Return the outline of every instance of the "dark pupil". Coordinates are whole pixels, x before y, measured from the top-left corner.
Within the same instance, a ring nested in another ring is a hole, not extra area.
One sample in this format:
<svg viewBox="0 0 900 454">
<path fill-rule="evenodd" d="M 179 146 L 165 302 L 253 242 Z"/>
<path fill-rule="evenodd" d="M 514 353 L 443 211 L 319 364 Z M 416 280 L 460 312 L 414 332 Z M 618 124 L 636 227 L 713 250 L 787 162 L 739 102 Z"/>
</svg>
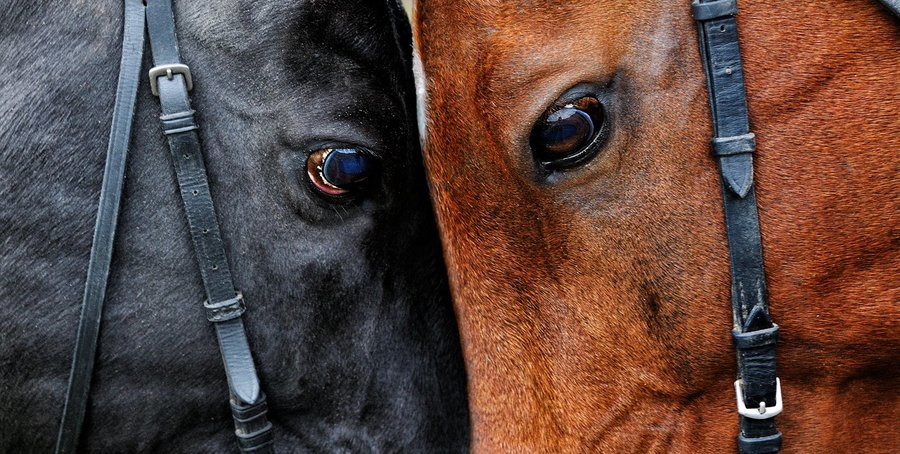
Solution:
<svg viewBox="0 0 900 454">
<path fill-rule="evenodd" d="M 532 129 L 530 137 L 530 144 L 534 157 L 546 167 L 559 169 L 570 168 L 586 162 L 599 152 L 609 133 L 604 106 L 597 97 L 587 95 L 561 105 L 557 104 L 545 113 Z"/>
<path fill-rule="evenodd" d="M 554 112 L 547 116 L 540 137 L 543 151 L 550 155 L 559 155 L 570 154 L 587 145 L 594 133 L 594 124 L 589 114 L 574 107 L 565 107 Z"/>
<path fill-rule="evenodd" d="M 360 185 L 373 176 L 378 169 L 378 159 L 371 155 L 352 148 L 345 149 L 333 149 L 326 158 L 322 166 L 322 175 L 327 182 L 335 186 L 342 188 L 348 188 Z"/>
</svg>

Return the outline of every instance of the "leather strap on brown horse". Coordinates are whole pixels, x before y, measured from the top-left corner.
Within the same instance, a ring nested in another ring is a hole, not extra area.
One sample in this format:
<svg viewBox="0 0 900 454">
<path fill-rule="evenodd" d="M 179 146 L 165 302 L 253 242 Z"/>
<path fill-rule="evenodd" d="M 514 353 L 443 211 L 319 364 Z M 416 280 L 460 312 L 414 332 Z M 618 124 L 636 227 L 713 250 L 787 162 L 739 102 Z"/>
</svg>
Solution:
<svg viewBox="0 0 900 454">
<path fill-rule="evenodd" d="M 694 18 L 697 22 L 701 53 L 706 74 L 713 129 L 712 152 L 718 162 L 721 177 L 723 202 L 731 272 L 731 295 L 734 327 L 733 337 L 737 355 L 737 379 L 735 386 L 740 424 L 738 443 L 741 452 L 746 454 L 779 452 L 783 437 L 776 428 L 774 418 L 782 409 L 780 384 L 777 378 L 775 350 L 779 330 L 770 317 L 756 199 L 753 182 L 753 154 L 756 148 L 755 136 L 750 132 L 748 111 L 736 20 L 737 0 L 696 0 L 692 6 Z"/>
</svg>

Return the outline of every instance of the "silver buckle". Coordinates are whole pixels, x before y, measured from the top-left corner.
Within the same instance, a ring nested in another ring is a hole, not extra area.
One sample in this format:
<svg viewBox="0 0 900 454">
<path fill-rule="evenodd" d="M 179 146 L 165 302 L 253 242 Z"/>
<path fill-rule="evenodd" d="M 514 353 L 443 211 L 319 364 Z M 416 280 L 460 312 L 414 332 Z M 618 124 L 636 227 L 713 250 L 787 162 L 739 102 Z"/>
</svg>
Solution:
<svg viewBox="0 0 900 454">
<path fill-rule="evenodd" d="M 761 401 L 759 408 L 755 408 L 751 409 L 746 406 L 742 390 L 742 380 L 738 380 L 734 382 L 737 399 L 738 413 L 743 416 L 752 419 L 761 420 L 773 418 L 782 412 L 783 408 L 782 393 L 780 383 L 780 379 L 776 377 L 776 387 L 775 404 L 771 407 L 766 407 L 765 401 Z"/>
<path fill-rule="evenodd" d="M 193 87 L 191 73 L 189 67 L 184 64 L 166 64 L 153 67 L 149 71 L 150 84 L 152 94 L 159 97 L 158 82 L 158 78 L 165 76 L 168 80 L 172 80 L 175 74 L 183 74 L 188 91 L 191 91 Z"/>
</svg>

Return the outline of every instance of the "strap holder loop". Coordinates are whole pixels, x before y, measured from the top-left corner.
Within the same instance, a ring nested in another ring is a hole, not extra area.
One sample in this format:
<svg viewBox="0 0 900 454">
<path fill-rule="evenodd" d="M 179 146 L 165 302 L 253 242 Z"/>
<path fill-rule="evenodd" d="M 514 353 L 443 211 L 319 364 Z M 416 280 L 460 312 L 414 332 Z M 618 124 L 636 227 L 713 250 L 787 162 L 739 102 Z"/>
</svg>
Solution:
<svg viewBox="0 0 900 454">
<path fill-rule="evenodd" d="M 732 332 L 735 348 L 740 350 L 765 346 L 777 343 L 779 329 L 778 325 L 773 324 L 773 327 L 749 332 L 740 332 L 736 330 Z"/>
<path fill-rule="evenodd" d="M 160 119 L 162 122 L 165 136 L 166 135 L 176 134 L 193 130 L 199 129 L 194 116 L 194 109 L 167 115 L 161 115 Z"/>
<path fill-rule="evenodd" d="M 751 153 L 755 152 L 756 148 L 755 133 L 748 133 L 742 135 L 726 137 L 717 137 L 712 139 L 712 155 L 720 157 Z"/>
<path fill-rule="evenodd" d="M 267 419 L 266 415 L 268 410 L 265 395 L 261 394 L 259 399 L 256 403 L 244 405 L 232 399 L 231 404 L 232 415 L 235 423 L 235 431 L 241 451 L 245 453 L 269 450 L 274 441 L 273 426 Z"/>
<path fill-rule="evenodd" d="M 242 294 L 239 292 L 234 298 L 216 303 L 203 302 L 207 318 L 210 322 L 216 323 L 228 321 L 239 317 L 245 312 L 246 308 L 244 304 Z"/>
<path fill-rule="evenodd" d="M 777 434 L 760 437 L 745 437 L 743 434 L 738 436 L 739 453 L 754 454 L 759 454 L 776 453 L 780 451 L 782 446 L 782 433 L 778 432 Z"/>
<path fill-rule="evenodd" d="M 692 15 L 696 21 L 704 22 L 721 18 L 734 16 L 738 13 L 737 4 L 737 0 L 719 0 L 702 3 L 696 0 L 692 4 Z"/>
</svg>

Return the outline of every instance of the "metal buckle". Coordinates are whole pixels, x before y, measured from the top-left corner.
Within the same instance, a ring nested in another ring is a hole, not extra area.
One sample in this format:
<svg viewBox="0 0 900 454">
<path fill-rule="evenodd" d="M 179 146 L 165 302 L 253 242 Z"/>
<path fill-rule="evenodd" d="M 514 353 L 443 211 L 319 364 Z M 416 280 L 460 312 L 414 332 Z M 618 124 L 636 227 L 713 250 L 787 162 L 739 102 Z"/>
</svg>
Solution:
<svg viewBox="0 0 900 454">
<path fill-rule="evenodd" d="M 152 94 L 159 97 L 158 82 L 158 78 L 164 76 L 169 80 L 173 79 L 175 74 L 183 74 L 188 91 L 191 91 L 193 87 L 191 73 L 189 67 L 184 64 L 166 64 L 153 67 L 149 71 L 150 84 Z"/>
<path fill-rule="evenodd" d="M 776 386 L 775 405 L 771 407 L 766 407 L 765 401 L 761 401 L 759 408 L 755 408 L 751 409 L 746 406 L 742 390 L 742 380 L 736 380 L 734 383 L 737 399 L 738 413 L 743 416 L 752 419 L 761 420 L 773 418 L 782 412 L 783 408 L 782 393 L 780 383 L 780 379 L 776 377 Z"/>
</svg>

